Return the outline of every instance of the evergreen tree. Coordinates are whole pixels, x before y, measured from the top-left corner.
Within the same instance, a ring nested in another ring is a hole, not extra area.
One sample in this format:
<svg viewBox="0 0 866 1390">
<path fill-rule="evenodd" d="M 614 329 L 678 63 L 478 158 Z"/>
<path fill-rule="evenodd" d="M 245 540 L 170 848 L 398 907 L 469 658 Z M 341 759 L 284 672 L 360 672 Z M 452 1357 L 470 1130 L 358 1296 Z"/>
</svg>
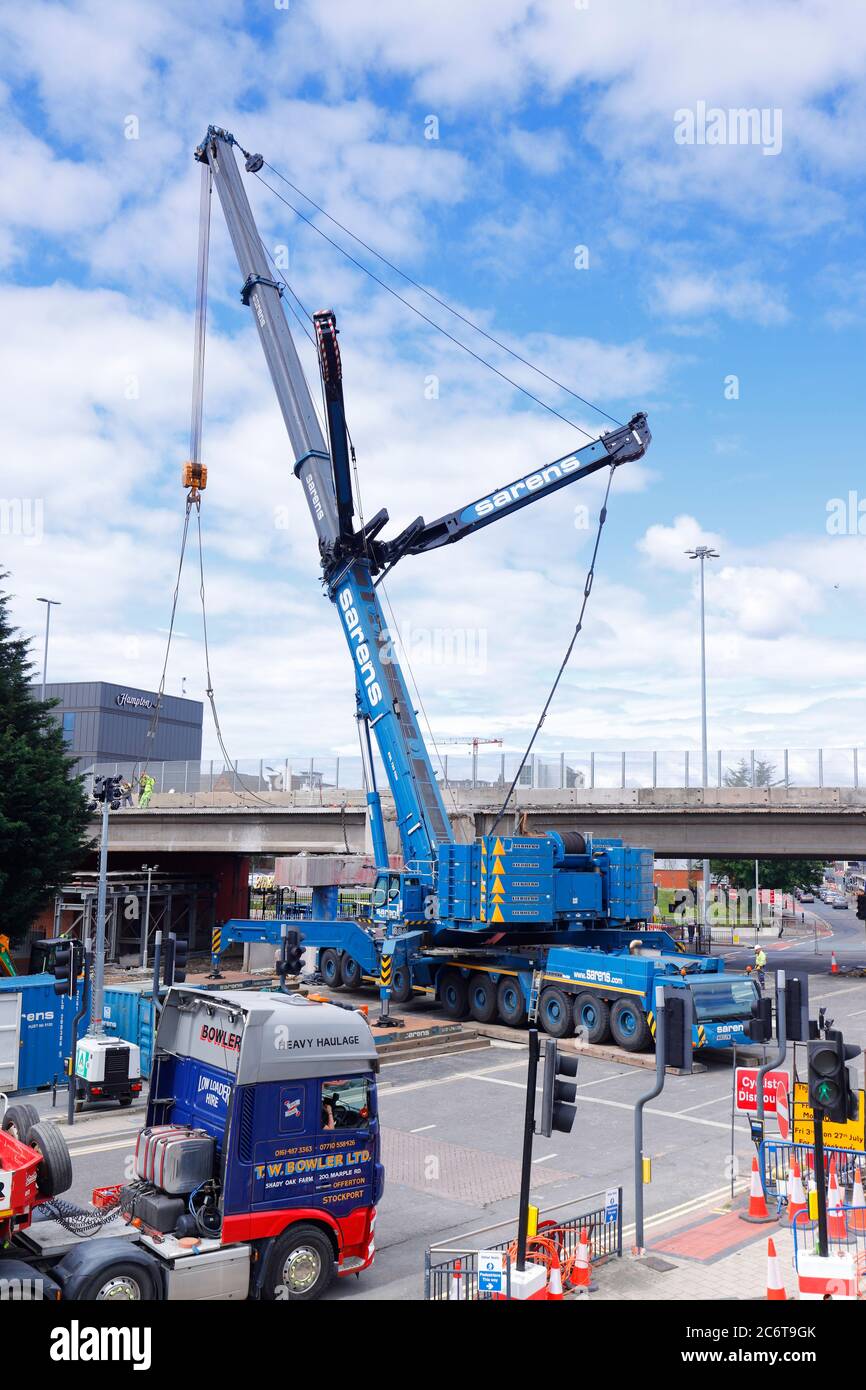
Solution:
<svg viewBox="0 0 866 1390">
<path fill-rule="evenodd" d="M 0 589 L 0 933 L 19 941 L 62 882 L 80 863 L 87 847 L 88 803 L 80 778 L 71 777 L 72 760 L 66 755 L 61 726 L 50 712 L 57 702 L 34 699 L 30 684 L 33 665 L 29 658 L 29 640 L 19 636 L 10 623 L 8 613 L 9 595 Z"/>
<path fill-rule="evenodd" d="M 761 888 L 791 893 L 798 888 L 807 888 L 822 881 L 824 872 L 824 863 L 820 860 L 766 858 L 759 860 L 759 880 Z M 755 884 L 755 859 L 712 859 L 709 864 L 714 878 L 727 877 L 734 888 L 753 889 Z"/>
</svg>

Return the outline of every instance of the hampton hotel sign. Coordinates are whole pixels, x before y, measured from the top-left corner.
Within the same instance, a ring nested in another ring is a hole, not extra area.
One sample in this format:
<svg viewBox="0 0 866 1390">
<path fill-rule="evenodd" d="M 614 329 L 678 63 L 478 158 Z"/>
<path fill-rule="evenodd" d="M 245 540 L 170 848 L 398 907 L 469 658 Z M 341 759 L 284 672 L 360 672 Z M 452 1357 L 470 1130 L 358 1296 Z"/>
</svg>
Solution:
<svg viewBox="0 0 866 1390">
<path fill-rule="evenodd" d="M 155 708 L 155 702 L 151 697 L 139 695 L 135 695 L 128 692 L 121 692 L 116 695 L 115 700 L 116 705 L 123 708 L 138 709 L 144 709 L 149 710 Z"/>
</svg>

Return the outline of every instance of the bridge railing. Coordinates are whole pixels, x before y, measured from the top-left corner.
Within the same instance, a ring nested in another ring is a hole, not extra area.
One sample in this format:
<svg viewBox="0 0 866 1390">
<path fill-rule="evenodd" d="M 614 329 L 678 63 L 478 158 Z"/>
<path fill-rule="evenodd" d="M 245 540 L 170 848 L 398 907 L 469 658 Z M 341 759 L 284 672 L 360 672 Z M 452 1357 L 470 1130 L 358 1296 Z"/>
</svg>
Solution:
<svg viewBox="0 0 866 1390">
<path fill-rule="evenodd" d="M 300 791 L 329 802 L 334 791 L 364 789 L 360 756 L 334 754 L 304 755 L 299 754 L 237 760 L 233 765 L 220 760 L 90 762 L 81 758 L 75 771 L 103 775 L 122 774 L 136 787 L 144 769 L 155 779 L 154 792 L 168 793 Z M 570 750 L 532 755 L 521 773 L 518 785 L 526 789 L 689 789 L 704 786 L 700 753 L 694 750 Z M 707 787 L 796 788 L 859 787 L 866 785 L 866 748 L 804 748 L 718 749 L 708 754 Z M 433 765 L 441 784 L 455 788 L 506 789 L 517 771 L 521 755 L 515 751 L 469 753 L 448 751 L 431 749 Z M 382 766 L 376 763 L 381 786 L 387 785 Z"/>
</svg>

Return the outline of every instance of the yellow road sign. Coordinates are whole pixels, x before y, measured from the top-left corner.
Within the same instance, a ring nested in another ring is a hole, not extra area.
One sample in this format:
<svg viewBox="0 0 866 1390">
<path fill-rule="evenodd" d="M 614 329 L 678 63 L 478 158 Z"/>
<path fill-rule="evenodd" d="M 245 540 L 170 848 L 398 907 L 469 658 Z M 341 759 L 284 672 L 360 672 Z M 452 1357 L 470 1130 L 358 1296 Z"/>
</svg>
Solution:
<svg viewBox="0 0 866 1390">
<path fill-rule="evenodd" d="M 824 1145 L 831 1147 L 866 1152 L 866 1095 L 861 1089 L 858 1093 L 858 1118 L 842 1124 L 825 1121 L 823 1127 Z M 814 1113 L 808 1104 L 808 1085 L 804 1082 L 794 1082 L 793 1128 L 792 1139 L 795 1144 L 812 1144 L 814 1140 Z"/>
</svg>

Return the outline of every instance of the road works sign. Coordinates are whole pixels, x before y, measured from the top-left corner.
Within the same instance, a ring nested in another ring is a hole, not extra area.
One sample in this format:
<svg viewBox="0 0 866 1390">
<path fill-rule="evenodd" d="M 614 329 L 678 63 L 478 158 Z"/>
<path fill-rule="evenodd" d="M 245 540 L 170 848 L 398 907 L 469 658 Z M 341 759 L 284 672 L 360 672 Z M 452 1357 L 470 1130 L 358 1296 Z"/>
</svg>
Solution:
<svg viewBox="0 0 866 1390">
<path fill-rule="evenodd" d="M 742 1112 L 757 1112 L 757 1068 L 736 1068 L 736 1109 Z M 790 1084 L 789 1074 L 783 1071 L 770 1071 L 764 1075 L 764 1114 L 777 1114 L 777 1087 L 786 1093 Z"/>
<path fill-rule="evenodd" d="M 842 1124 L 824 1120 L 823 1128 L 824 1146 L 866 1152 L 866 1096 L 861 1089 L 858 1093 L 858 1118 Z M 814 1140 L 814 1113 L 808 1104 L 808 1083 L 796 1082 L 794 1088 L 793 1123 L 793 1143 L 798 1144 L 812 1144 Z"/>
<path fill-rule="evenodd" d="M 502 1293 L 506 1292 L 505 1283 L 505 1264 L 506 1256 L 504 1251 L 480 1251 L 478 1255 L 478 1293 Z"/>
</svg>

